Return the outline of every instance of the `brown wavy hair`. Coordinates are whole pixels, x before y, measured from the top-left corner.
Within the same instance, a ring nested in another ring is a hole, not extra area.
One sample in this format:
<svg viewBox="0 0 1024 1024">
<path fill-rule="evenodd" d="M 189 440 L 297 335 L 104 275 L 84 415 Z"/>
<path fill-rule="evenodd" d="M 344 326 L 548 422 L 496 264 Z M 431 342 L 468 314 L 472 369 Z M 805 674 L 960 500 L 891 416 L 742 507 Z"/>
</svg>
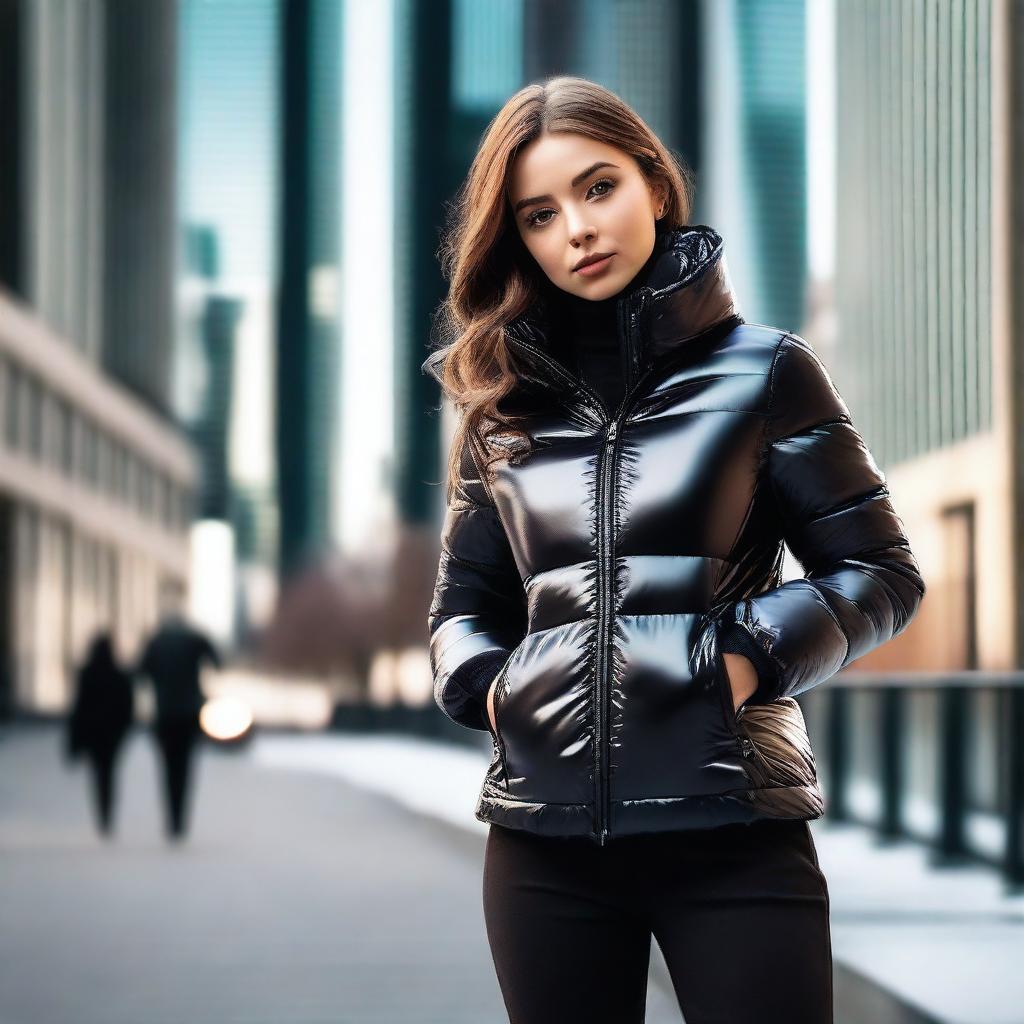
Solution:
<svg viewBox="0 0 1024 1024">
<path fill-rule="evenodd" d="M 447 465 L 447 498 L 452 499 L 466 443 L 473 443 L 482 454 L 485 474 L 494 460 L 510 453 L 488 449 L 487 438 L 499 431 L 530 446 L 530 439 L 514 418 L 498 410 L 499 402 L 515 388 L 520 377 L 515 357 L 506 340 L 505 325 L 530 309 L 550 284 L 519 236 L 506 193 L 511 166 L 521 148 L 546 133 L 575 133 L 616 147 L 635 159 L 647 182 L 667 187 L 667 204 L 659 225 L 667 230 L 687 225 L 691 210 L 694 176 L 685 161 L 671 152 L 631 107 L 607 88 L 579 76 L 554 76 L 516 91 L 489 123 L 463 185 L 447 207 L 447 223 L 438 254 L 450 289 L 434 317 L 435 334 L 446 351 L 440 376 L 442 392 L 452 400 L 460 414 Z"/>
</svg>

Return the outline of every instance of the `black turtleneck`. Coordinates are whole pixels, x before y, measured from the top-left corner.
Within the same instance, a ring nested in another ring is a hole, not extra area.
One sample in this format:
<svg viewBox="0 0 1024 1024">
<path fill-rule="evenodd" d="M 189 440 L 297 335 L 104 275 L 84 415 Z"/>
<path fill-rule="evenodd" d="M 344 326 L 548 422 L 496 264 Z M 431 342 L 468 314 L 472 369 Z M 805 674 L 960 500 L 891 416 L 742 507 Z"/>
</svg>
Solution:
<svg viewBox="0 0 1024 1024">
<path fill-rule="evenodd" d="M 573 373 L 585 381 L 601 395 L 608 409 L 613 410 L 617 407 L 625 391 L 627 369 L 624 354 L 619 342 L 616 315 L 620 292 L 601 300 L 590 300 L 563 292 L 557 303 L 559 316 L 553 341 L 562 360 Z"/>
<path fill-rule="evenodd" d="M 554 288 L 550 302 L 553 314 L 551 345 L 554 352 L 568 369 L 600 394 L 610 412 L 616 409 L 625 393 L 628 376 L 626 354 L 619 341 L 617 320 L 617 301 L 643 283 L 658 254 L 656 245 L 649 258 L 630 282 L 619 291 L 603 299 L 593 300 Z"/>
</svg>

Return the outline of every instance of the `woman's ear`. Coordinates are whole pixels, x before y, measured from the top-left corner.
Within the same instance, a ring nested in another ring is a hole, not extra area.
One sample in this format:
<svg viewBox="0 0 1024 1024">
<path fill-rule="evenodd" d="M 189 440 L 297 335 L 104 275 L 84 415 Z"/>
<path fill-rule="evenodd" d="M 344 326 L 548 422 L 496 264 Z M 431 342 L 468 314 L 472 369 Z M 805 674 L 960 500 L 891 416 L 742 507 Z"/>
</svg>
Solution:
<svg viewBox="0 0 1024 1024">
<path fill-rule="evenodd" d="M 655 217 L 660 220 L 664 216 L 668 206 L 668 187 L 662 182 L 658 182 L 652 188 L 652 193 L 654 200 Z"/>
</svg>

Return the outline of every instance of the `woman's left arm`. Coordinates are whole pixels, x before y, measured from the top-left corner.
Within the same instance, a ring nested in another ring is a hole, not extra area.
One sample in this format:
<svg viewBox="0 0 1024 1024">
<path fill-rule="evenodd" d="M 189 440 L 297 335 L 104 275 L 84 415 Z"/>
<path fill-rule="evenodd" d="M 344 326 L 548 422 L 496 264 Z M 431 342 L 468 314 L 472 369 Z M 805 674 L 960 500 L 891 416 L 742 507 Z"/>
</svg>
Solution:
<svg viewBox="0 0 1024 1024">
<path fill-rule="evenodd" d="M 806 691 L 904 630 L 916 613 L 926 588 L 900 519 L 892 506 L 884 477 L 856 429 L 846 405 L 817 354 L 804 339 L 789 333 L 777 346 L 770 375 L 768 413 L 762 459 L 763 485 L 770 486 L 785 542 L 806 571 L 804 577 L 730 604 L 722 616 L 723 648 L 741 651 L 753 645 L 751 661 L 774 670 L 760 672 L 758 690 L 744 703 L 757 704 Z"/>
</svg>

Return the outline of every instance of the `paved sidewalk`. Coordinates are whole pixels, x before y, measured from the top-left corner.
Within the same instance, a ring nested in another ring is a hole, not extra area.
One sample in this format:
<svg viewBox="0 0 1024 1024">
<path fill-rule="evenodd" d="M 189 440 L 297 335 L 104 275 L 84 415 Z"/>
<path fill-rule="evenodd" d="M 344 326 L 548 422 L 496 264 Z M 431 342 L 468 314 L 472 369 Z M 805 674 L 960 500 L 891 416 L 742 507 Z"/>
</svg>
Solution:
<svg viewBox="0 0 1024 1024">
<path fill-rule="evenodd" d="M 162 839 L 154 758 L 145 733 L 133 735 L 122 765 L 118 836 L 107 845 L 95 836 L 89 816 L 84 771 L 61 764 L 57 728 L 34 726 L 0 731 L 0 1024 L 256 1024 L 499 1023 L 507 1021 L 486 943 L 480 901 L 484 825 L 472 816 L 486 761 L 484 751 L 400 736 L 261 734 L 247 752 L 205 748 L 199 761 L 192 835 L 183 847 L 171 847 Z M 931 869 L 924 850 L 910 842 L 879 848 L 862 828 L 811 824 L 832 899 L 832 934 L 839 986 L 837 1024 L 948 1022 L 952 1024 L 1024 1024 L 1024 897 L 1007 898 L 995 873 L 983 868 Z M 649 987 L 649 1024 L 682 1021 L 655 943 Z"/>
<path fill-rule="evenodd" d="M 33 726 L 0 730 L 0 1024 L 452 1024 L 499 1024 L 507 1021 L 485 937 L 481 906 L 481 838 L 440 820 L 423 804 L 417 813 L 377 793 L 378 783 L 401 766 L 391 752 L 432 753 L 439 761 L 418 765 L 425 778 L 450 755 L 444 747 L 425 751 L 407 740 L 384 748 L 336 737 L 260 736 L 249 751 L 233 753 L 205 747 L 198 763 L 192 833 L 184 846 L 170 847 L 162 837 L 154 756 L 145 733 L 135 733 L 124 754 L 117 838 L 106 844 L 95 835 L 89 814 L 84 769 L 63 766 L 57 728 Z M 673 998 L 653 981 L 649 998 L 651 1024 L 682 1020 Z M 324 769 L 351 754 L 348 779 Z"/>
<path fill-rule="evenodd" d="M 829 884 L 834 959 L 837 965 L 837 1024 L 899 1024 L 932 1021 L 948 1024 L 1024 1024 L 1024 896 L 1006 897 L 998 873 L 985 867 L 931 868 L 925 848 L 911 840 L 881 847 L 863 827 L 830 825 L 818 820 L 811 823 L 820 862 Z M 254 753 L 261 763 L 318 770 L 394 799 L 422 814 L 435 816 L 468 833 L 482 835 L 487 827 L 472 816 L 487 760 L 485 752 L 400 736 L 349 736 L 326 734 L 314 737 L 265 736 Z M 652 953 L 656 981 L 664 987 L 667 975 L 657 969 L 660 958 L 655 944 Z"/>
</svg>

